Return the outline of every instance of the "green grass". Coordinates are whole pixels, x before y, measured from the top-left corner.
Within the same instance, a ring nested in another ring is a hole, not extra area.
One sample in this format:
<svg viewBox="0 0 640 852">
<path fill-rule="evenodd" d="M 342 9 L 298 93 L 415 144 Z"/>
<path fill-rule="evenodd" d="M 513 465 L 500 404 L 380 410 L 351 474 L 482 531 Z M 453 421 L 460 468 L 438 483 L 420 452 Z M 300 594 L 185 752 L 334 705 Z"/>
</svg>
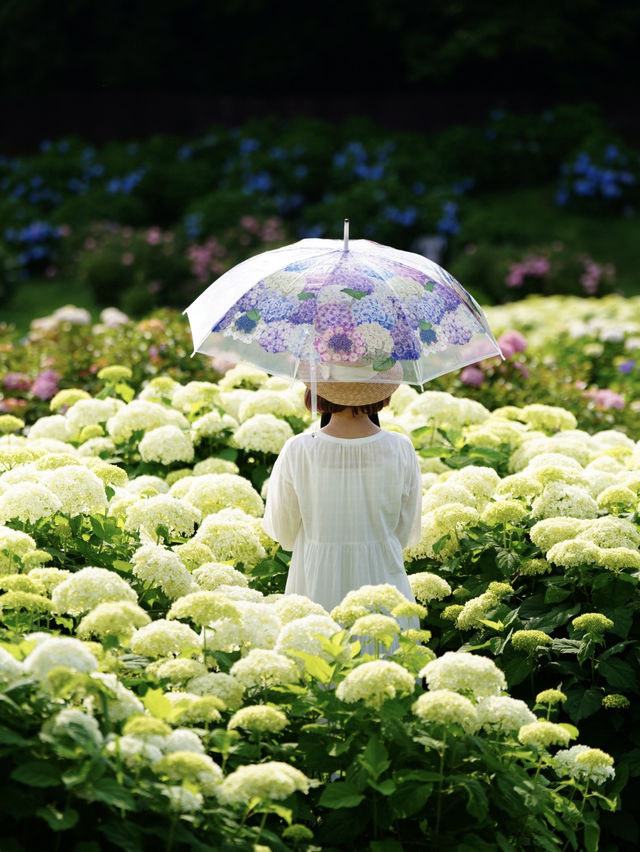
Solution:
<svg viewBox="0 0 640 852">
<path fill-rule="evenodd" d="M 98 317 L 100 309 L 95 303 L 87 287 L 77 280 L 71 279 L 34 279 L 17 285 L 8 304 L 0 306 L 0 321 L 15 325 L 21 333 L 28 330 L 31 320 L 49 315 L 59 307 L 69 304 L 88 309 L 94 318 Z"/>
</svg>

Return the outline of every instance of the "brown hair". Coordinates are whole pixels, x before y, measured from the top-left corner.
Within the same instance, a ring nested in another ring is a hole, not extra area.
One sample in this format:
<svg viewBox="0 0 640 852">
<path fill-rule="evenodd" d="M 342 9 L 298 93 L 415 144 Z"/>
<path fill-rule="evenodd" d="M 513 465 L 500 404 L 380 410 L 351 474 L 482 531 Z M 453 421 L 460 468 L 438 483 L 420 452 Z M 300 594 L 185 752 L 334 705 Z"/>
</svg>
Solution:
<svg viewBox="0 0 640 852">
<path fill-rule="evenodd" d="M 377 402 L 354 406 L 344 405 L 332 402 L 320 396 L 316 396 L 316 407 L 319 414 L 330 414 L 337 413 L 350 408 L 354 417 L 361 414 L 370 415 L 377 413 L 389 402 L 389 398 Z M 304 402 L 306 409 L 311 411 L 311 391 L 308 387 L 305 391 Z"/>
</svg>

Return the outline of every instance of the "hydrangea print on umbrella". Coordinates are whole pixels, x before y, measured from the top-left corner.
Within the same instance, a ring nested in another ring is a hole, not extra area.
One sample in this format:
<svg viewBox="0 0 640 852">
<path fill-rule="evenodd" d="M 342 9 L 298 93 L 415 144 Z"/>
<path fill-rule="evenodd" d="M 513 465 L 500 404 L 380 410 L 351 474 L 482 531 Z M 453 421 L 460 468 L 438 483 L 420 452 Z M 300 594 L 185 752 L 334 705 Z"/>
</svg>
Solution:
<svg viewBox="0 0 640 852">
<path fill-rule="evenodd" d="M 188 309 L 197 350 L 211 355 L 233 355 L 239 360 L 247 360 L 271 372 L 294 378 L 303 372 L 301 364 L 316 362 L 321 380 L 340 380 L 332 378 L 335 364 L 366 366 L 374 375 L 389 370 L 396 361 L 402 366 L 404 382 L 420 384 L 445 373 L 501 353 L 480 307 L 448 272 L 424 257 L 362 240 L 353 241 L 347 248 L 340 240 L 309 239 L 250 259 L 222 276 Z M 205 326 L 207 313 L 216 321 Z"/>
</svg>

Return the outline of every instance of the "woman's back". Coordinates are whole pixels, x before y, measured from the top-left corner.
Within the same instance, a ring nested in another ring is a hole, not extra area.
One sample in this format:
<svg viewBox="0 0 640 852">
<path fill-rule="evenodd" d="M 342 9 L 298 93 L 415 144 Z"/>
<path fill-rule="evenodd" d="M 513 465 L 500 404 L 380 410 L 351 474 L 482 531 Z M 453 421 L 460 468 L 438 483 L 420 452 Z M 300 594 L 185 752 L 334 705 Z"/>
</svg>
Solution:
<svg viewBox="0 0 640 852">
<path fill-rule="evenodd" d="M 359 438 L 339 438 L 320 432 L 296 436 L 287 442 L 276 464 L 270 482 L 263 526 L 286 549 L 294 550 L 286 591 L 304 594 L 330 608 L 337 604 L 347 592 L 362 585 L 391 582 L 397 585 L 403 577 L 402 592 L 407 594 L 401 549 L 420 536 L 421 478 L 414 450 L 407 437 L 381 430 L 373 435 Z"/>
</svg>

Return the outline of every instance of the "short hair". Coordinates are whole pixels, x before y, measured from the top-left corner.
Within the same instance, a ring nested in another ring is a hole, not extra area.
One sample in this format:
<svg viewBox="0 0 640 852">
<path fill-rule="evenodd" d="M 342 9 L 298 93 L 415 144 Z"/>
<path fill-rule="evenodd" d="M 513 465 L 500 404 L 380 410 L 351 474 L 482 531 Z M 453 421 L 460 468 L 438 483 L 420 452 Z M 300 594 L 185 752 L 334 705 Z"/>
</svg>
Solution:
<svg viewBox="0 0 640 852">
<path fill-rule="evenodd" d="M 344 405 L 332 402 L 320 396 L 316 396 L 316 410 L 321 414 L 331 414 L 340 412 L 350 408 L 354 417 L 361 414 L 371 415 L 381 411 L 383 407 L 388 404 L 389 398 L 384 399 L 376 402 L 353 406 Z M 312 411 L 312 400 L 311 391 L 308 387 L 305 391 L 304 402 L 306 409 Z"/>
</svg>

